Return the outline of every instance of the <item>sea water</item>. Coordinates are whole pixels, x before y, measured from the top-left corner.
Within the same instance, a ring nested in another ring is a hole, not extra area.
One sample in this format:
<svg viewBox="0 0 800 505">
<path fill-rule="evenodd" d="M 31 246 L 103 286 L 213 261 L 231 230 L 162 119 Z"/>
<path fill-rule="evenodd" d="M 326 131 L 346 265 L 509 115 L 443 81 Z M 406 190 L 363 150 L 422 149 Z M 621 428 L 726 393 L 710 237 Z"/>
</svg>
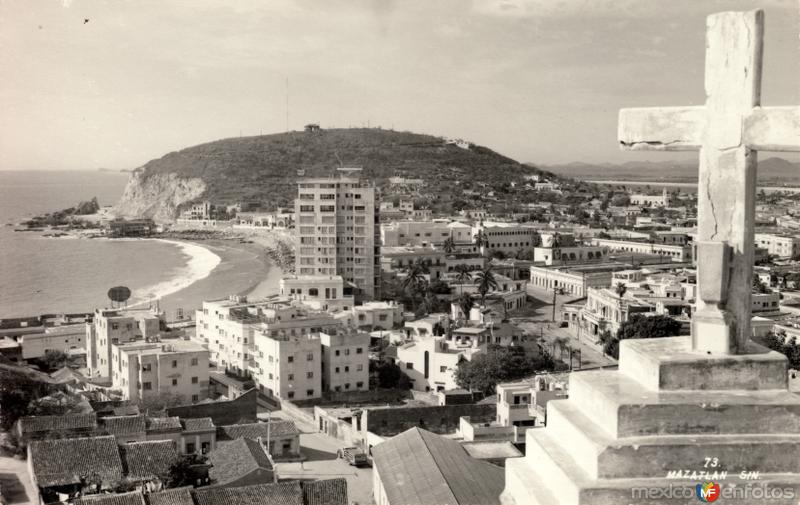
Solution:
<svg viewBox="0 0 800 505">
<path fill-rule="evenodd" d="M 155 240 L 120 240 L 64 238 L 47 238 L 36 232 L 15 232 L 16 224 L 33 216 L 70 207 L 96 196 L 102 206 L 116 204 L 129 177 L 123 173 L 91 171 L 0 171 L 0 317 L 32 316 L 47 313 L 89 312 L 96 308 L 110 305 L 107 295 L 109 287 L 121 285 L 128 286 L 133 294 L 129 303 L 145 302 L 179 290 L 208 274 L 219 262 L 219 258 L 207 249 L 192 244 Z"/>
</svg>

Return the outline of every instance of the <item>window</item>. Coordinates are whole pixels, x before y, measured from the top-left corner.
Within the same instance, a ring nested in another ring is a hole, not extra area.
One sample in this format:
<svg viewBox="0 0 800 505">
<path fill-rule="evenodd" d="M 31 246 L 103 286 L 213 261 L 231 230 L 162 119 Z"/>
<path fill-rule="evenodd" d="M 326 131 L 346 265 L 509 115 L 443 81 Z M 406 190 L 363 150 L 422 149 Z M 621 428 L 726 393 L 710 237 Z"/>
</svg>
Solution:
<svg viewBox="0 0 800 505">
<path fill-rule="evenodd" d="M 294 397 L 294 393 L 295 392 L 292 391 L 288 392 L 287 396 L 289 399 L 293 399 Z"/>
<path fill-rule="evenodd" d="M 356 383 L 356 387 L 358 388 L 362 388 L 364 383 L 362 382 L 364 381 L 360 381 Z"/>
<path fill-rule="evenodd" d="M 310 397 L 314 395 L 314 389 L 308 389 L 306 392 L 308 397 Z"/>
<path fill-rule="evenodd" d="M 340 356 L 340 350 L 336 349 L 338 350 L 335 350 L 335 356 Z"/>
<path fill-rule="evenodd" d="M 152 370 L 152 366 L 149 362 L 148 364 L 143 364 L 142 367 L 142 371 L 145 372 L 149 372 Z"/>
<path fill-rule="evenodd" d="M 359 348 L 356 349 L 356 354 L 361 354 L 363 353 L 363 349 L 359 347 Z"/>
<path fill-rule="evenodd" d="M 345 372 L 349 372 L 349 366 L 345 366 L 344 369 Z"/>
<path fill-rule="evenodd" d="M 363 364 L 359 364 L 356 366 L 356 370 L 359 371 L 363 371 Z"/>
<path fill-rule="evenodd" d="M 191 379 L 191 383 L 194 384 L 198 384 L 198 377 L 192 377 Z"/>
<path fill-rule="evenodd" d="M 348 348 L 349 349 L 345 349 L 345 355 L 349 355 L 350 353 L 350 349 Z"/>
<path fill-rule="evenodd" d="M 152 388 L 152 386 L 151 382 L 145 382 L 142 384 L 143 390 L 151 390 Z"/>
<path fill-rule="evenodd" d="M 340 372 L 340 368 L 339 367 L 335 367 L 335 373 L 339 373 Z"/>
<path fill-rule="evenodd" d="M 178 382 L 177 379 L 173 378 L 172 380 L 172 384 L 173 386 L 177 386 Z"/>
<path fill-rule="evenodd" d="M 194 443 L 187 443 L 186 446 L 186 453 L 189 454 L 193 454 L 196 452 L 196 448 Z"/>
<path fill-rule="evenodd" d="M 294 374 L 288 374 L 288 379 L 289 381 L 294 380 Z"/>
<path fill-rule="evenodd" d="M 199 395 L 195 394 L 193 394 L 192 397 L 192 402 L 195 403 L 199 401 Z"/>
<path fill-rule="evenodd" d="M 445 373 L 447 371 L 447 367 L 445 366 L 440 366 L 440 371 L 441 373 Z"/>
<path fill-rule="evenodd" d="M 406 362 L 406 369 L 413 369 L 413 363 L 408 362 L 407 364 Z"/>
<path fill-rule="evenodd" d="M 313 361 L 313 353 L 308 353 L 307 356 L 307 361 Z"/>
<path fill-rule="evenodd" d="M 307 378 L 313 378 L 313 372 L 307 372 Z"/>
<path fill-rule="evenodd" d="M 178 364 L 177 360 L 173 360 L 172 363 L 172 368 L 177 368 L 177 364 Z"/>
<path fill-rule="evenodd" d="M 288 363 L 292 363 L 294 360 L 293 356 L 289 356 L 287 359 Z"/>
<path fill-rule="evenodd" d="M 191 361 L 191 365 L 193 366 L 197 366 L 198 364 L 198 358 L 192 358 Z"/>
<path fill-rule="evenodd" d="M 345 383 L 344 385 L 344 389 L 346 390 L 350 389 L 350 383 Z"/>
</svg>

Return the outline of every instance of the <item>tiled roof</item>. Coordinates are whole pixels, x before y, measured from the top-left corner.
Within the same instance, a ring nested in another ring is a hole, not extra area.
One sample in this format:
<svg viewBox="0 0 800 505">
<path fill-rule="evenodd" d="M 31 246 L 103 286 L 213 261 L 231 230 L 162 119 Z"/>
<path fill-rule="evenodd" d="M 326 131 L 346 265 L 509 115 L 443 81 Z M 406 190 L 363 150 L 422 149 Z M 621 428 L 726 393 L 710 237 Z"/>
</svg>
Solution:
<svg viewBox="0 0 800 505">
<path fill-rule="evenodd" d="M 185 486 L 187 487 L 176 488 L 146 495 L 146 499 L 147 505 L 194 505 L 193 499 L 191 494 L 192 486 Z"/>
<path fill-rule="evenodd" d="M 197 505 L 304 505 L 303 494 L 299 483 L 296 481 L 287 483 L 265 484 L 228 488 L 217 487 L 196 489 L 194 493 Z"/>
<path fill-rule="evenodd" d="M 19 418 L 19 425 L 23 434 L 29 434 L 38 432 L 64 430 L 94 429 L 97 425 L 95 414 L 71 414 L 48 416 L 30 416 Z"/>
<path fill-rule="evenodd" d="M 100 423 L 103 429 L 112 435 L 119 436 L 134 434 L 139 433 L 144 434 L 146 428 L 144 415 L 135 415 L 133 416 L 114 416 L 104 417 L 100 419 Z"/>
<path fill-rule="evenodd" d="M 54 440 L 34 441 L 29 446 L 29 453 L 34 474 L 38 485 L 43 487 L 79 483 L 82 478 L 88 478 L 97 475 L 104 481 L 109 481 L 121 479 L 123 475 L 123 468 L 115 437 L 111 436 L 59 439 Z"/>
<path fill-rule="evenodd" d="M 301 483 L 305 505 L 348 505 L 347 492 L 347 482 L 345 478 L 332 479 L 312 481 L 304 481 Z"/>
<path fill-rule="evenodd" d="M 183 426 L 183 430 L 187 432 L 204 431 L 214 431 L 216 428 L 211 418 L 209 417 L 202 418 L 196 418 L 182 419 L 181 422 Z"/>
<path fill-rule="evenodd" d="M 219 484 L 229 483 L 242 477 L 260 468 L 272 471 L 273 467 L 263 446 L 257 441 L 244 438 L 240 438 L 233 441 L 219 443 L 216 449 L 209 454 L 209 462 L 213 465 L 209 473 L 210 477 Z"/>
<path fill-rule="evenodd" d="M 459 442 L 445 438 L 419 428 L 412 428 L 372 448 L 373 460 L 380 473 L 381 481 L 389 502 L 409 505 L 499 505 L 505 482 L 503 469 L 488 463 L 471 458 Z"/>
<path fill-rule="evenodd" d="M 142 493 L 138 491 L 125 493 L 89 495 L 78 499 L 73 502 L 73 505 L 145 505 L 145 501 Z"/>
<path fill-rule="evenodd" d="M 163 418 L 147 417 L 147 431 L 181 431 L 182 428 L 179 417 L 163 417 Z"/>
<path fill-rule="evenodd" d="M 179 458 L 174 446 L 174 442 L 170 440 L 156 440 L 152 441 L 134 442 L 120 446 L 127 472 L 127 476 L 132 479 L 152 479 L 158 477 L 166 477 L 172 464 Z"/>
<path fill-rule="evenodd" d="M 295 436 L 299 436 L 299 431 L 293 421 L 272 421 L 269 423 L 253 423 L 222 426 L 218 427 L 218 436 L 223 440 L 230 440 L 240 438 L 244 438 L 255 439 L 259 437 L 266 439 L 268 435 L 272 438 L 279 438 Z"/>
</svg>

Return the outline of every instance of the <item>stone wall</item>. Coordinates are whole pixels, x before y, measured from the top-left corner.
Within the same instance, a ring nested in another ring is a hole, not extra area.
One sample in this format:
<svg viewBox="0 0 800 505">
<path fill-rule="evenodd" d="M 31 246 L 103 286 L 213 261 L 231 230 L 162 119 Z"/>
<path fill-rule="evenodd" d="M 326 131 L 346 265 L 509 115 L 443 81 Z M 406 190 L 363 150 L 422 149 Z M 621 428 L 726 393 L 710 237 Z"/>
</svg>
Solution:
<svg viewBox="0 0 800 505">
<path fill-rule="evenodd" d="M 257 390 L 253 389 L 233 400 L 168 408 L 167 411 L 169 416 L 177 416 L 183 418 L 195 418 L 210 417 L 216 426 L 229 425 L 240 423 L 250 423 L 257 422 Z"/>
<path fill-rule="evenodd" d="M 496 405 L 490 405 L 468 404 L 469 405 L 454 405 L 419 407 L 408 407 L 365 410 L 362 416 L 362 428 L 377 435 L 384 437 L 393 436 L 413 427 L 419 427 L 438 434 L 453 433 L 459 428 L 459 423 L 462 416 L 470 417 L 473 423 L 492 422 L 496 417 Z"/>
</svg>

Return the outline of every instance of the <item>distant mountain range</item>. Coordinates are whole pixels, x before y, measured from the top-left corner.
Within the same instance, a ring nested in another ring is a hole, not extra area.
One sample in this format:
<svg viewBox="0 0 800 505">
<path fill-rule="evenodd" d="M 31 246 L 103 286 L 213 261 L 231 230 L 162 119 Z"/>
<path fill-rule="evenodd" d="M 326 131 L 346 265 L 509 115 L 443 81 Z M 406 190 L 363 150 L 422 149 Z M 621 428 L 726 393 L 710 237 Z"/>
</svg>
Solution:
<svg viewBox="0 0 800 505">
<path fill-rule="evenodd" d="M 601 163 L 595 164 L 577 162 L 559 165 L 538 166 L 543 169 L 563 176 L 584 180 L 650 181 L 655 182 L 697 182 L 697 161 L 665 161 L 661 162 L 633 161 L 620 164 Z M 758 179 L 761 184 L 767 183 L 800 185 L 800 161 L 789 161 L 783 158 L 775 157 L 770 157 L 759 160 L 758 169 Z"/>
</svg>

